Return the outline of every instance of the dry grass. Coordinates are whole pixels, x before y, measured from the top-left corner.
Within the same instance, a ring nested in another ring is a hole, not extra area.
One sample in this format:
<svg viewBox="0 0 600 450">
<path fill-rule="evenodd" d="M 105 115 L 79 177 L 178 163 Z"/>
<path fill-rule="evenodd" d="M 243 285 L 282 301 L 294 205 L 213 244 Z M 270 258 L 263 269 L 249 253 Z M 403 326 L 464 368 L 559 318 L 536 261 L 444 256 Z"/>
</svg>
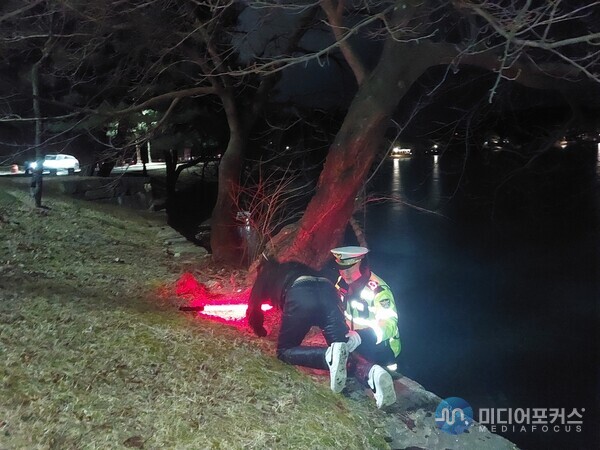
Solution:
<svg viewBox="0 0 600 450">
<path fill-rule="evenodd" d="M 34 209 L 24 188 L 0 179 L 0 389 L 0 449 L 51 448 L 55 449 L 160 448 L 301 448 L 385 448 L 384 431 L 374 425 L 378 413 L 371 404 L 363 404 L 329 392 L 326 379 L 316 380 L 274 359 L 270 344 L 223 325 L 185 317 L 159 295 L 169 293 L 182 268 L 165 252 L 157 235 L 161 222 L 132 212 L 54 196 L 46 199 L 47 212 Z"/>
</svg>

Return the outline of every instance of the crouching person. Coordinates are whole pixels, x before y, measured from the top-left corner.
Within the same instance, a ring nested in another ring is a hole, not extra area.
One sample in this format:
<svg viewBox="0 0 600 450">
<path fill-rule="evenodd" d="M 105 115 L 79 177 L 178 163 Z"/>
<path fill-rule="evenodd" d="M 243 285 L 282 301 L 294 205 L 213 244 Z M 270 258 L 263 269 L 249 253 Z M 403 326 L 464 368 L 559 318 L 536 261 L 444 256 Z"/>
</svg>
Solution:
<svg viewBox="0 0 600 450">
<path fill-rule="evenodd" d="M 396 361 L 401 349 L 398 325 L 398 316 L 394 297 L 387 283 L 371 271 L 366 256 L 369 250 L 364 247 L 349 246 L 336 248 L 331 250 L 339 271 L 339 276 L 336 286 L 350 331 L 348 335 L 348 351 L 352 353 L 351 366 L 357 379 L 368 386 L 373 390 L 378 408 L 392 404 L 397 400 L 392 377 L 387 370 L 396 371 Z"/>
<path fill-rule="evenodd" d="M 347 374 L 346 366 L 348 355 L 346 335 L 349 331 L 344 318 L 336 289 L 331 282 L 306 265 L 296 262 L 280 263 L 274 260 L 263 261 L 258 269 L 258 274 L 250 295 L 247 313 L 248 324 L 258 336 L 266 336 L 267 331 L 264 327 L 264 316 L 260 306 L 268 301 L 275 307 L 282 311 L 282 320 L 277 342 L 277 357 L 286 363 L 330 371 L 330 387 L 333 392 L 341 392 L 345 386 Z M 319 326 L 329 347 L 301 346 L 302 342 L 312 326 Z"/>
</svg>

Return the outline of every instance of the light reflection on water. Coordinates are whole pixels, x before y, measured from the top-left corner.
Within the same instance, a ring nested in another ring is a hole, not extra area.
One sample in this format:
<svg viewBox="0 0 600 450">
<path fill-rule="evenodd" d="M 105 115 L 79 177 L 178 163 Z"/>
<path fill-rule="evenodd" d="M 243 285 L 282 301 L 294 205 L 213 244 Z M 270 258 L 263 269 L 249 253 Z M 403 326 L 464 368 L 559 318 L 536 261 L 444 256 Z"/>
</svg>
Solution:
<svg viewBox="0 0 600 450">
<path fill-rule="evenodd" d="M 392 180 L 390 188 L 391 193 L 394 194 L 400 194 L 401 190 L 400 179 L 400 160 L 398 159 L 393 159 L 393 171 Z"/>
<path fill-rule="evenodd" d="M 374 189 L 400 195 L 407 202 L 444 212 L 443 217 L 393 203 L 369 207 L 365 229 L 374 270 L 390 284 L 397 298 L 403 347 L 399 369 L 442 397 L 461 396 L 475 408 L 498 407 L 587 407 L 590 412 L 598 409 L 593 393 L 598 390 L 597 353 L 598 307 L 596 274 L 599 244 L 598 234 L 594 230 L 598 209 L 595 180 L 582 173 L 559 172 L 551 178 L 552 182 L 565 186 L 564 199 L 544 195 L 546 187 L 538 182 L 527 190 L 517 192 L 516 200 L 528 202 L 522 210 L 513 209 L 502 219 L 494 218 L 473 203 L 471 199 L 487 199 L 488 191 L 471 188 L 467 193 L 455 187 L 461 174 L 446 165 L 436 156 L 425 160 L 403 159 L 384 166 Z M 525 438 L 511 435 L 512 440 L 525 439 L 522 444 L 525 448 L 550 448 L 541 436 Z M 600 147 L 596 163 L 596 176 L 600 178 Z M 480 174 L 483 180 L 487 174 L 482 167 Z"/>
</svg>

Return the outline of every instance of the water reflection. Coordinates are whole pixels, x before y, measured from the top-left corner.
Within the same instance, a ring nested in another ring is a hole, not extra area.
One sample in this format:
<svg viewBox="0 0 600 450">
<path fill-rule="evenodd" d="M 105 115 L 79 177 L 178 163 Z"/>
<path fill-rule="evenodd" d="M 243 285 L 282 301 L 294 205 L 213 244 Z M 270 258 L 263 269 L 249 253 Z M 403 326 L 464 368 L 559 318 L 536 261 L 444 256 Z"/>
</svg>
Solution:
<svg viewBox="0 0 600 450">
<path fill-rule="evenodd" d="M 390 284 L 397 298 L 403 347 L 399 369 L 443 397 L 462 396 L 476 408 L 525 407 L 586 407 L 588 411 L 597 411 L 594 395 L 598 388 L 597 368 L 598 340 L 597 267 L 599 242 L 595 218 L 598 212 L 597 180 L 600 175 L 600 149 L 591 153 L 582 165 L 564 152 L 507 185 L 503 191 L 484 188 L 495 179 L 506 179 L 501 166 L 474 166 L 463 172 L 464 163 L 458 159 L 454 167 L 437 157 L 395 160 L 383 167 L 373 189 L 399 195 L 408 202 L 427 209 L 444 208 L 444 217 L 394 203 L 369 206 L 366 230 L 374 269 Z M 526 448 L 551 448 L 544 439 L 554 439 L 553 445 L 559 445 L 560 436 L 508 436 Z M 461 177 L 469 183 L 458 186 Z M 493 197 L 499 191 L 505 198 Z"/>
<path fill-rule="evenodd" d="M 436 204 L 435 207 L 439 206 L 439 204 L 441 197 L 440 174 L 439 155 L 433 155 L 432 180 L 432 184 L 431 195 L 434 200 Z"/>
<path fill-rule="evenodd" d="M 398 159 L 393 159 L 393 165 L 392 180 L 390 188 L 390 192 L 393 194 L 399 194 L 401 189 L 400 180 L 400 160 Z"/>
<path fill-rule="evenodd" d="M 442 190 L 438 155 L 433 156 L 424 158 L 416 158 L 394 159 L 392 162 L 392 168 L 389 185 L 386 187 L 396 200 L 390 208 L 399 212 L 409 205 L 413 205 L 417 203 L 422 203 L 418 206 L 435 211 L 440 205 L 440 201 L 442 197 Z"/>
</svg>

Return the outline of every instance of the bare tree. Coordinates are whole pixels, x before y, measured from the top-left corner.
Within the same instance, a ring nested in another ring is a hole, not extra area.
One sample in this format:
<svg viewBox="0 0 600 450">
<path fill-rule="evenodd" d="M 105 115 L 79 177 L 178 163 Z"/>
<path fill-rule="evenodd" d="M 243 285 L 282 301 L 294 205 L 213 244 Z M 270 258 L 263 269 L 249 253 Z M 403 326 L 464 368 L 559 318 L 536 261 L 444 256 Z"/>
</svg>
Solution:
<svg viewBox="0 0 600 450">
<path fill-rule="evenodd" d="M 454 72 L 464 65 L 474 65 L 497 73 L 496 82 L 489 88 L 489 100 L 492 101 L 499 83 L 508 80 L 538 88 L 575 89 L 578 83 L 587 82 L 598 92 L 599 44 L 597 2 L 576 6 L 562 2 L 421 2 L 406 1 L 351 4 L 343 1 L 323 0 L 321 4 L 325 10 L 337 42 L 354 73 L 359 87 L 345 120 L 331 147 L 313 199 L 305 212 L 293 244 L 281 251 L 283 259 L 294 259 L 321 266 L 328 256 L 326 251 L 339 243 L 354 207 L 354 200 L 378 152 L 391 115 L 414 82 L 430 68 L 442 65 Z M 374 18 L 378 19 L 379 27 L 366 33 L 386 41 L 375 67 L 366 75 L 358 53 L 352 50 L 350 37 L 359 33 L 358 28 Z"/>
<path fill-rule="evenodd" d="M 275 170 L 267 164 L 262 163 L 258 166 L 259 170 L 256 180 L 251 180 L 240 185 L 238 192 L 234 192 L 234 203 L 238 209 L 237 217 L 239 224 L 238 229 L 246 235 L 245 256 L 248 262 L 254 261 L 264 252 L 271 253 L 266 246 L 277 233 L 287 225 L 300 220 L 302 211 L 299 207 L 306 196 L 310 194 L 314 186 L 289 165 L 281 170 Z"/>
<path fill-rule="evenodd" d="M 43 97 L 47 103 L 65 108 L 75 114 L 102 116 L 108 121 L 151 107 L 161 109 L 166 116 L 177 107 L 181 99 L 208 96 L 207 102 L 218 102 L 225 114 L 229 128 L 229 139 L 219 169 L 219 192 L 212 219 L 212 245 L 215 259 L 235 263 L 239 258 L 239 239 L 235 231 L 236 208 L 231 199 L 238 185 L 247 139 L 280 76 L 278 71 L 251 71 L 240 75 L 238 69 L 254 65 L 257 58 L 277 59 L 277 52 L 293 51 L 312 20 L 317 7 L 309 8 L 287 24 L 289 29 L 280 29 L 252 49 L 252 55 L 241 54 L 237 37 L 240 32 L 240 16 L 249 8 L 242 2 L 215 0 L 204 2 L 188 2 L 177 0 L 110 0 L 88 3 L 46 0 L 24 8 L 13 2 L 0 12 L 0 18 L 10 23 L 4 36 L 4 43 L 39 48 L 49 36 L 60 40 L 60 51 L 56 52 L 57 57 L 48 61 L 47 74 L 68 82 L 71 90 L 65 101 L 50 100 L 50 95 L 35 94 L 34 98 Z M 43 17 L 61 16 L 63 28 L 70 31 L 54 35 L 48 30 L 32 30 L 32 23 Z M 277 17 L 260 19 L 264 25 Z"/>
<path fill-rule="evenodd" d="M 356 92 L 345 119 L 333 141 L 314 196 L 300 222 L 293 244 L 277 251 L 282 259 L 296 259 L 319 267 L 327 257 L 329 249 L 339 243 L 354 208 L 354 201 L 379 153 L 392 116 L 415 82 L 433 67 L 446 67 L 446 75 L 440 84 L 467 65 L 480 67 L 497 75 L 488 90 L 487 101 L 494 101 L 501 83 L 514 82 L 542 89 L 574 90 L 585 83 L 598 89 L 599 3 L 512 1 L 457 1 L 451 2 L 386 0 L 355 2 L 332 0 L 283 2 L 264 0 L 257 1 L 105 0 L 96 2 L 46 0 L 32 1 L 27 5 L 11 0 L 0 8 L 0 21 L 3 25 L 2 47 L 13 46 L 25 50 L 28 45 L 40 50 L 51 36 L 58 43 L 52 57 L 46 60 L 46 75 L 69 82 L 69 88 L 54 96 L 39 94 L 48 105 L 61 106 L 60 114 L 120 116 L 152 106 L 167 116 L 186 98 L 216 104 L 226 113 L 230 135 L 219 173 L 219 194 L 213 214 L 212 246 L 215 259 L 231 262 L 239 260 L 239 239 L 235 229 L 237 209 L 232 194 L 238 188 L 243 158 L 249 137 L 282 74 L 293 66 L 322 64 L 342 56 L 356 81 Z M 52 16 L 62 24 L 51 33 L 32 26 L 39 18 Z M 330 39 L 323 39 L 323 31 L 328 30 Z"/>
</svg>

